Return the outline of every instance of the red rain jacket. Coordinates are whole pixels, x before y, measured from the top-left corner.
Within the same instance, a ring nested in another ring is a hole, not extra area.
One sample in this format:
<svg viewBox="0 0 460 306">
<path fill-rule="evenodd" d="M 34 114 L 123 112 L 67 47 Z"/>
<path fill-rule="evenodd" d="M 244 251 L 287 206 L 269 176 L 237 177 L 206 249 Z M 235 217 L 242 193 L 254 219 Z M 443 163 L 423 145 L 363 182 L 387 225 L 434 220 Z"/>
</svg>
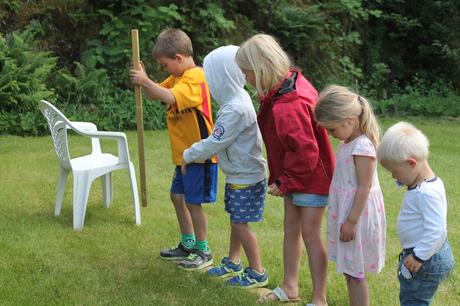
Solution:
<svg viewBox="0 0 460 306">
<path fill-rule="evenodd" d="M 314 87 L 304 78 L 299 70 L 292 68 L 278 87 L 271 91 L 265 96 L 260 97 L 260 106 L 258 116 L 258 123 L 266 148 L 270 175 L 268 184 L 276 183 L 283 194 L 302 193 L 327 195 L 333 174 L 334 162 L 334 154 L 326 130 L 322 128 L 314 121 L 313 110 L 318 94 Z"/>
</svg>

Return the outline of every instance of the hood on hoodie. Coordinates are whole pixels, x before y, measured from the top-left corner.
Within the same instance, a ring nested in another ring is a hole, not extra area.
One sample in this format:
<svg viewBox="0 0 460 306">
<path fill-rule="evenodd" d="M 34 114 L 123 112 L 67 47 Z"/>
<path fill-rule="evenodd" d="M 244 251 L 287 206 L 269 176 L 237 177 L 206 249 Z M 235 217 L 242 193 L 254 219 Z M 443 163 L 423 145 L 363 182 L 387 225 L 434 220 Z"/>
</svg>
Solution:
<svg viewBox="0 0 460 306">
<path fill-rule="evenodd" d="M 206 79 L 210 92 L 212 96 L 220 106 L 224 105 L 236 97 L 246 96 L 247 92 L 243 89 L 246 82 L 245 77 L 241 70 L 236 64 L 235 59 L 236 53 L 239 47 L 237 46 L 230 45 L 226 46 L 220 47 L 212 51 L 204 58 L 203 65 Z"/>
</svg>

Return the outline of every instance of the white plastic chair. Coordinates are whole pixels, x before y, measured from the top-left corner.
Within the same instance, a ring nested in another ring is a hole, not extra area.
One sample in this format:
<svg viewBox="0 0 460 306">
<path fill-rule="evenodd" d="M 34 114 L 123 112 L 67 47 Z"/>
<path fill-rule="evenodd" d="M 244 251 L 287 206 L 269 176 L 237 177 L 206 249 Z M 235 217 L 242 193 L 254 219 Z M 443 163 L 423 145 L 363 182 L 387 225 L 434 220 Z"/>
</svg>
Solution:
<svg viewBox="0 0 460 306">
<path fill-rule="evenodd" d="M 134 205 L 135 221 L 138 226 L 141 222 L 139 202 L 137 185 L 134 166 L 129 157 L 126 135 L 120 132 L 114 132 L 98 131 L 95 124 L 88 122 L 77 122 L 68 120 L 59 110 L 50 103 L 42 99 L 39 103 L 39 107 L 48 122 L 56 154 L 60 164 L 58 187 L 55 206 L 55 215 L 59 217 L 61 209 L 63 197 L 66 183 L 69 172 L 72 171 L 74 177 L 73 192 L 73 228 L 80 231 L 83 227 L 89 192 L 93 180 L 99 177 L 102 177 L 102 188 L 105 207 L 109 207 L 112 201 L 112 171 L 122 169 L 128 169 Z M 67 129 L 70 129 L 83 136 L 91 137 L 92 150 L 91 154 L 71 159 L 68 147 Z M 118 157 L 108 153 L 102 153 L 99 140 L 101 138 L 117 140 L 118 144 Z"/>
</svg>

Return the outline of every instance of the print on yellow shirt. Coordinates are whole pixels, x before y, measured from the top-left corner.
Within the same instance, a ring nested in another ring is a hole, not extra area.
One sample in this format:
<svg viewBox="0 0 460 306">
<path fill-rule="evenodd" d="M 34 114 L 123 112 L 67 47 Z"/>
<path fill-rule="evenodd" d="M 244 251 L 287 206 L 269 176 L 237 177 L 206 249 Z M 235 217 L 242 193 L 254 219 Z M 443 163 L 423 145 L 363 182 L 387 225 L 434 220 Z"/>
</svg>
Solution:
<svg viewBox="0 0 460 306">
<path fill-rule="evenodd" d="M 213 128 L 213 124 L 211 112 L 211 101 L 209 91 L 202 68 L 195 67 L 188 70 L 180 77 L 171 76 L 161 83 L 160 85 L 171 90 L 177 102 L 169 108 L 166 113 L 167 126 L 170 140 L 173 164 L 178 165 L 182 165 L 182 155 L 184 150 L 188 148 L 194 143 L 209 136 Z M 211 162 L 216 163 L 217 159 L 213 157 Z"/>
</svg>

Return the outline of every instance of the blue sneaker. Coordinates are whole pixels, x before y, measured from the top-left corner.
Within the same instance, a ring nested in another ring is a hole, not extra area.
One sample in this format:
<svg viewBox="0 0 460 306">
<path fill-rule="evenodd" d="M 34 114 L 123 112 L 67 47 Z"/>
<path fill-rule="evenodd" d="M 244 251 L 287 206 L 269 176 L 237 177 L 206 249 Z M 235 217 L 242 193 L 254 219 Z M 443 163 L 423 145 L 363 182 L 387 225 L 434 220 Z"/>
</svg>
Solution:
<svg viewBox="0 0 460 306">
<path fill-rule="evenodd" d="M 216 266 L 207 271 L 207 274 L 211 276 L 220 277 L 224 278 L 227 277 L 235 276 L 241 274 L 243 271 L 243 267 L 240 259 L 238 264 L 232 261 L 227 257 L 224 257 L 219 265 Z"/>
<path fill-rule="evenodd" d="M 238 286 L 246 289 L 263 287 L 268 284 L 268 272 L 264 269 L 264 274 L 261 274 L 255 270 L 247 267 L 242 274 L 231 278 L 227 280 L 227 283 L 234 286 Z"/>
</svg>

